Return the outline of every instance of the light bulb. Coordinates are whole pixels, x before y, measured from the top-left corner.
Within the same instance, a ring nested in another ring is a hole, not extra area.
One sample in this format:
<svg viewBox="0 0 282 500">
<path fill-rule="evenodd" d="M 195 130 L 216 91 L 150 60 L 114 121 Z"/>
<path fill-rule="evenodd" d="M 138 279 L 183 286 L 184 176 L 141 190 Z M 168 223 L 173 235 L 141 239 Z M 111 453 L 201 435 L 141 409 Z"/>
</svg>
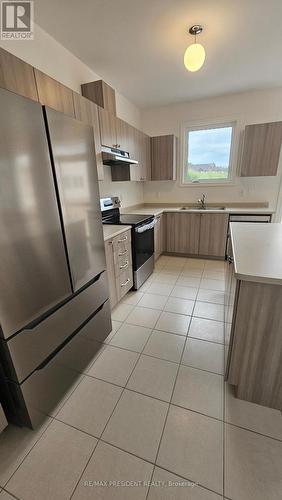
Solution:
<svg viewBox="0 0 282 500">
<path fill-rule="evenodd" d="M 204 47 L 200 44 L 198 43 L 194 43 L 187 48 L 184 54 L 184 64 L 187 69 L 188 70 L 192 72 L 198 71 L 202 66 L 204 64 L 205 58 L 205 51 Z"/>
</svg>

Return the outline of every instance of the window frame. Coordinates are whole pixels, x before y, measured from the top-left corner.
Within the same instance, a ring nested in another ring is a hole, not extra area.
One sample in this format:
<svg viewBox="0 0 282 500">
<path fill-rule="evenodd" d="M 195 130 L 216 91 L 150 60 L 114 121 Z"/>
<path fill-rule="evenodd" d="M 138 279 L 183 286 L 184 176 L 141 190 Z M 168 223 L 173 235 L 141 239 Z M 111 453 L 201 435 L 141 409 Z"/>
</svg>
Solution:
<svg viewBox="0 0 282 500">
<path fill-rule="evenodd" d="M 230 185 L 234 185 L 235 178 L 236 164 L 239 136 L 238 124 L 236 120 L 232 119 L 209 120 L 204 120 L 193 122 L 187 122 L 182 124 L 181 129 L 181 150 L 182 160 L 180 164 L 180 186 L 184 187 L 216 186 L 216 187 Z M 188 132 L 196 130 L 203 130 L 219 128 L 223 128 L 224 127 L 232 127 L 229 165 L 228 178 L 220 180 L 221 179 L 215 179 L 191 181 L 185 181 L 186 161 L 188 158 L 188 146 L 189 148 Z"/>
</svg>

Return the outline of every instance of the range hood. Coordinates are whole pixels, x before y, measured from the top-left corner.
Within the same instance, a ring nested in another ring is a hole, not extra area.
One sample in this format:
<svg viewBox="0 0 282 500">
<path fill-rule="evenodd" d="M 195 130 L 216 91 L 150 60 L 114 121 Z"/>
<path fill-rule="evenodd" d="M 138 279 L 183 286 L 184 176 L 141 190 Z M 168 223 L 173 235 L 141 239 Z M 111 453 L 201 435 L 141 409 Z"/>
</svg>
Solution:
<svg viewBox="0 0 282 500">
<path fill-rule="evenodd" d="M 102 156 L 103 164 L 106 165 L 112 166 L 131 165 L 138 165 L 138 161 L 130 158 L 129 153 L 118 149 L 112 148 L 103 148 L 102 151 Z"/>
</svg>

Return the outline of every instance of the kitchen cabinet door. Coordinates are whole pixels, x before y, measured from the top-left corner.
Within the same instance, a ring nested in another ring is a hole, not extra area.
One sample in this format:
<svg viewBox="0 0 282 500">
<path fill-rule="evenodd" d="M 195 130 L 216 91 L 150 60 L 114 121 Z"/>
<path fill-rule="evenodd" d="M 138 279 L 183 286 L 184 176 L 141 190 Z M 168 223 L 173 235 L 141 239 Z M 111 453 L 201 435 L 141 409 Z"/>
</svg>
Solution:
<svg viewBox="0 0 282 500">
<path fill-rule="evenodd" d="M 99 118 L 100 132 L 101 142 L 102 146 L 117 147 L 117 134 L 116 121 L 116 117 L 110 113 L 106 110 L 98 106 L 98 114 Z"/>
<path fill-rule="evenodd" d="M 92 126 L 92 117 L 91 102 L 87 99 L 79 94 L 75 92 L 73 92 L 74 108 L 75 114 L 75 118 L 87 124 Z"/>
<path fill-rule="evenodd" d="M 87 83 L 81 85 L 82 95 L 98 105 L 111 113 L 111 114 L 116 116 L 116 104 L 115 93 L 114 89 L 107 84 L 102 80 L 98 80 L 96 81 Z"/>
<path fill-rule="evenodd" d="M 151 139 L 148 135 L 144 134 L 144 150 L 146 166 L 146 179 L 147 181 L 152 179 L 151 162 Z"/>
<path fill-rule="evenodd" d="M 136 181 L 142 181 L 143 174 L 142 163 L 142 152 L 141 133 L 139 130 L 133 127 L 132 134 L 133 142 L 132 155 L 133 159 L 138 161 L 138 165 L 131 165 L 130 170 L 130 174 L 131 180 Z"/>
<path fill-rule="evenodd" d="M 75 115 L 76 119 L 77 119 L 93 127 L 94 141 L 95 145 L 96 157 L 98 180 L 104 180 L 104 171 L 102 158 L 101 147 L 100 131 L 98 113 L 98 109 L 97 105 L 92 102 L 88 99 L 84 97 L 79 94 L 74 92 L 73 94 Z"/>
<path fill-rule="evenodd" d="M 119 118 L 116 118 L 116 123 L 117 143 L 117 147 L 122 150 L 130 153 L 131 142 L 130 131 L 130 126 L 124 121 Z"/>
<path fill-rule="evenodd" d="M 245 177 L 260 176 L 276 176 L 280 154 L 282 138 L 282 121 L 277 122 L 251 125 L 245 127 L 244 140 L 241 168 L 241 176 Z"/>
<path fill-rule="evenodd" d="M 73 97 L 73 91 L 59 82 L 50 77 L 42 72 L 36 69 L 34 69 L 37 88 L 38 92 L 39 102 L 44 105 L 70 116 L 75 117 Z"/>
<path fill-rule="evenodd" d="M 151 137 L 151 180 L 176 180 L 176 137 L 173 135 L 167 135 L 163 136 Z"/>
<path fill-rule="evenodd" d="M 156 224 L 154 228 L 154 252 L 155 262 L 159 257 L 166 249 L 165 240 L 165 215 L 161 214 L 157 216 L 156 217 Z"/>
<path fill-rule="evenodd" d="M 0 87 L 33 100 L 38 102 L 38 97 L 33 67 L 0 47 Z"/>
<path fill-rule="evenodd" d="M 109 288 L 109 293 L 111 306 L 112 310 L 113 308 L 117 303 L 118 301 L 117 292 L 115 272 L 115 264 L 114 247 L 114 243 L 112 238 L 111 240 L 109 240 L 105 241 L 105 246 L 106 264 L 108 280 Z"/>
<path fill-rule="evenodd" d="M 199 254 L 200 219 L 200 214 L 190 213 L 166 213 L 166 251 L 172 253 L 195 254 Z"/>
<path fill-rule="evenodd" d="M 156 223 L 154 227 L 154 257 L 155 261 L 158 259 L 161 253 L 161 217 L 160 215 L 156 217 Z"/>
<path fill-rule="evenodd" d="M 93 129 L 96 154 L 97 172 L 99 181 L 104 180 L 104 167 L 102 157 L 102 150 L 101 141 L 100 128 L 98 110 L 98 106 L 95 104 L 91 102 L 90 104 L 91 108 L 92 122 Z"/>
<path fill-rule="evenodd" d="M 199 250 L 199 254 L 204 256 L 225 257 L 227 235 L 228 223 L 229 218 L 228 214 L 200 214 L 200 233 Z"/>
</svg>

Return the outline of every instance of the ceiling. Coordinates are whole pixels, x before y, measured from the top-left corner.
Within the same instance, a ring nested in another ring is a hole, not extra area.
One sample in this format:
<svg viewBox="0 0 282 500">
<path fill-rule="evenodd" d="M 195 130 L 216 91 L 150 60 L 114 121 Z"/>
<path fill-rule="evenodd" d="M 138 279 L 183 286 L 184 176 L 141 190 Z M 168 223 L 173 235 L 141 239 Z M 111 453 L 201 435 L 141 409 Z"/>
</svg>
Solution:
<svg viewBox="0 0 282 500">
<path fill-rule="evenodd" d="M 140 107 L 148 107 L 249 90 L 282 86 L 282 31 L 281 27 L 282 9 L 282 0 L 80 0 L 35 0 L 35 21 L 45 30 L 126 97 Z M 198 39 L 206 48 L 206 61 L 201 70 L 195 73 L 188 72 L 183 65 L 183 55 L 186 48 L 194 39 L 188 33 L 188 27 L 198 23 L 204 25 L 204 31 Z"/>
</svg>

